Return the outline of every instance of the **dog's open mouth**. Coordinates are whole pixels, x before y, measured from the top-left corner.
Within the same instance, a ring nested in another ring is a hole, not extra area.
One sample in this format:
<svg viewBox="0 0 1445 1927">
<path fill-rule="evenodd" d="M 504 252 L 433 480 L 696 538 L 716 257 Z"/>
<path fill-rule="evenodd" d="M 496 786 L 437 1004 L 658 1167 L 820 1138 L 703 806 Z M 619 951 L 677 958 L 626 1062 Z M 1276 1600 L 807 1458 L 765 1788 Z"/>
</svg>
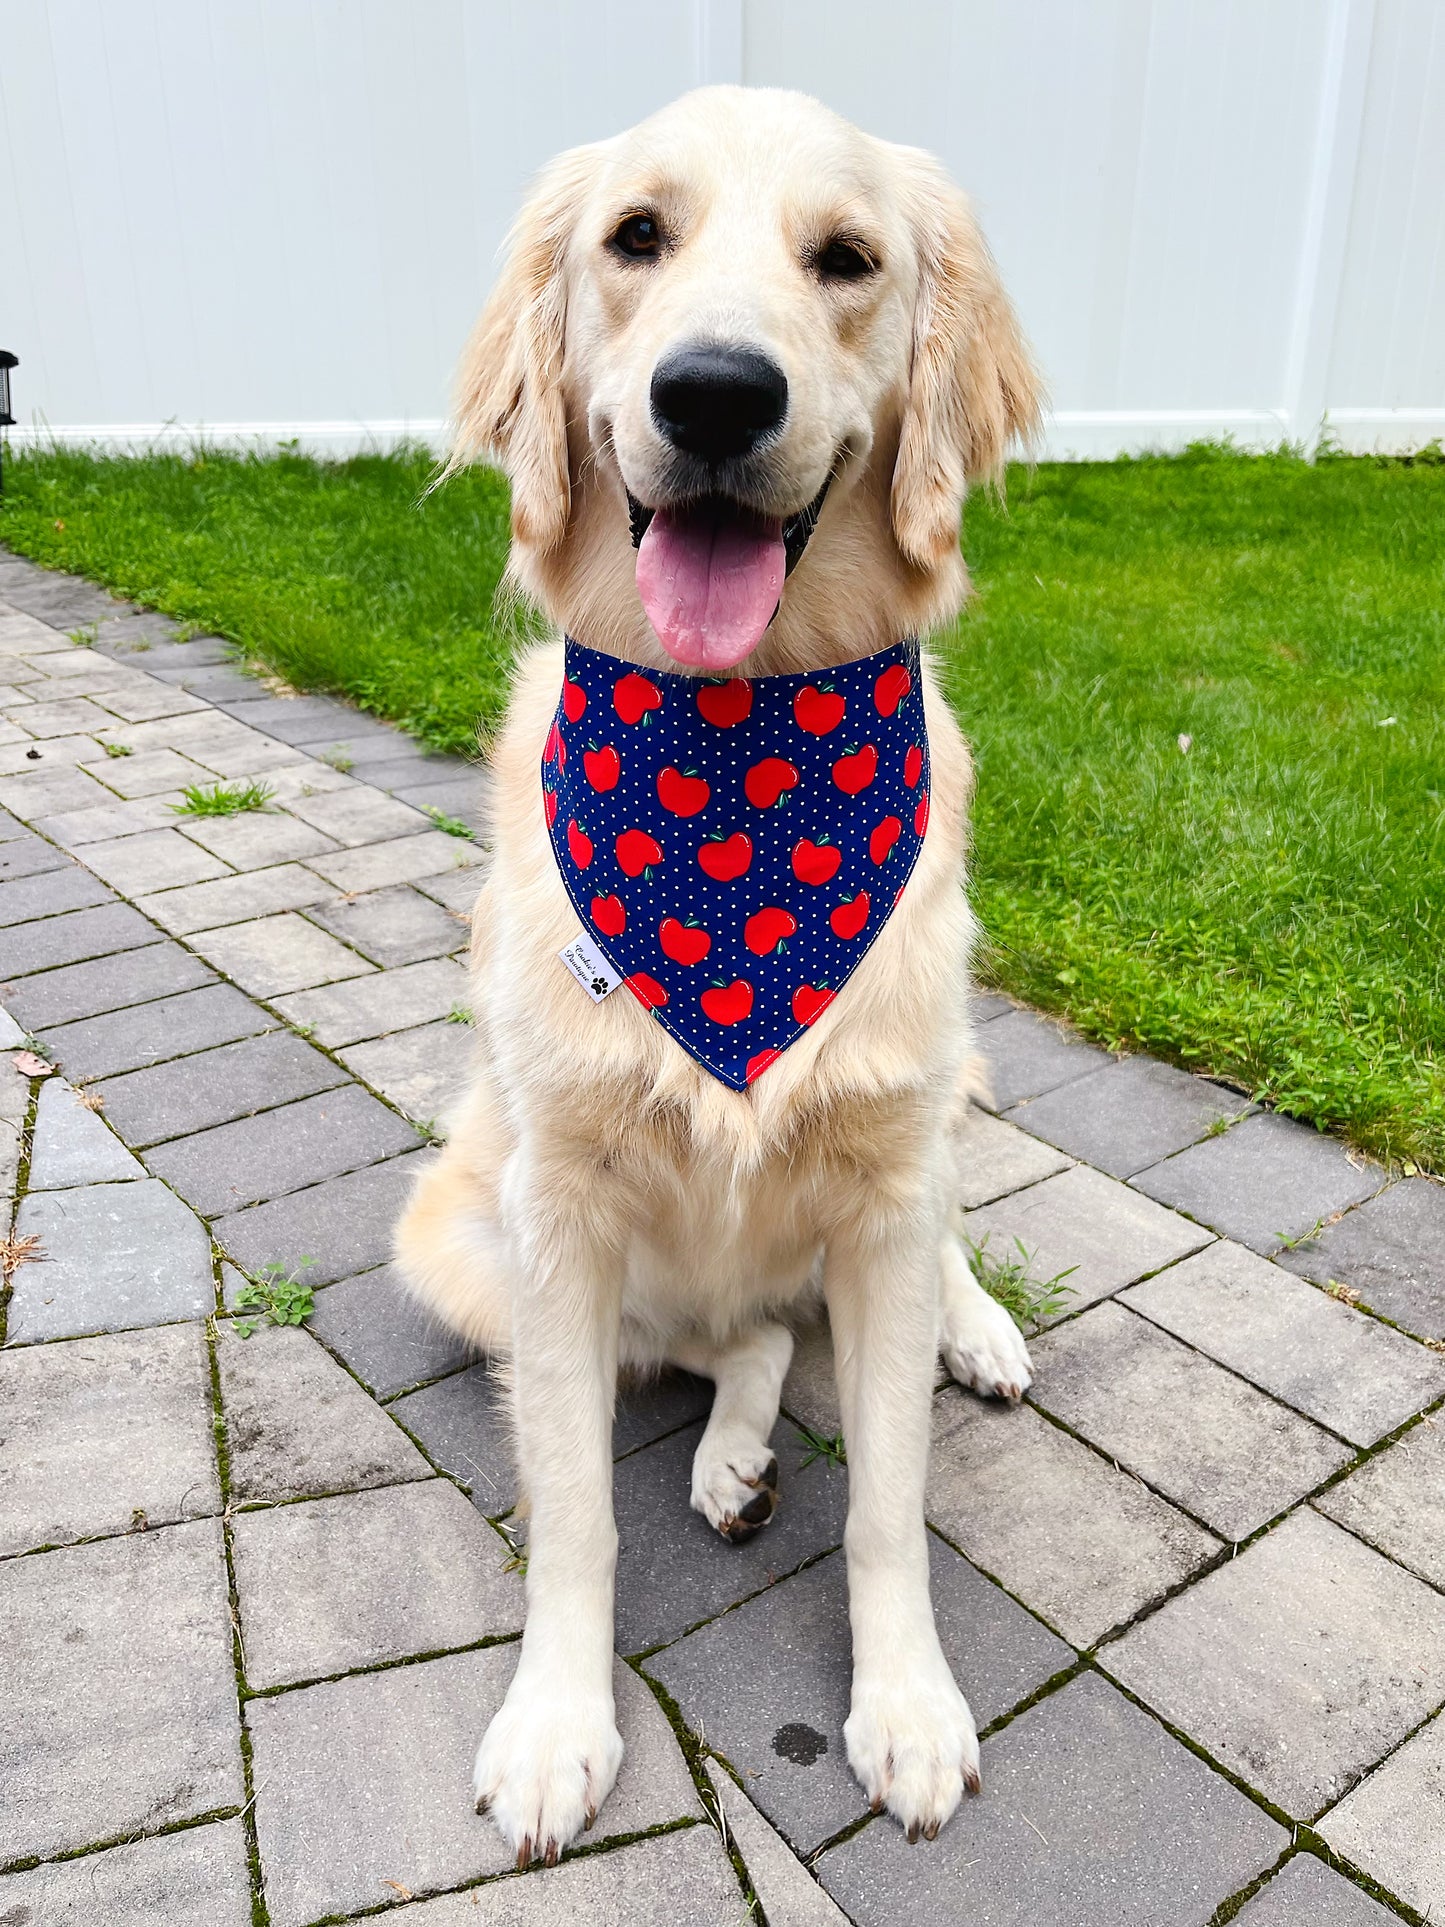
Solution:
<svg viewBox="0 0 1445 1927">
<path fill-rule="evenodd" d="M 800 558 L 815 527 L 828 487 L 827 482 L 809 505 L 788 520 L 764 517 L 723 496 L 711 496 L 652 510 L 628 495 L 632 539 L 637 551 L 637 584 L 643 607 L 663 647 L 679 664 L 718 672 L 735 666 L 754 649 L 777 611 L 786 576 Z"/>
</svg>

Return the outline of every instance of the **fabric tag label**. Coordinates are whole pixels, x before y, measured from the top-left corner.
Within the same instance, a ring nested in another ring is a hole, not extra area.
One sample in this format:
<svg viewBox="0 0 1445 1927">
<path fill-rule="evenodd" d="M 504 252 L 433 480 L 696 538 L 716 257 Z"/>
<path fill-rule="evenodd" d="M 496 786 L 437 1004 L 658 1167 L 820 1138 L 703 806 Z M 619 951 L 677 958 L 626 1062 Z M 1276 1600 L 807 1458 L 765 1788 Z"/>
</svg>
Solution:
<svg viewBox="0 0 1445 1927">
<path fill-rule="evenodd" d="M 567 969 L 595 1002 L 600 1002 L 622 983 L 622 978 L 596 945 L 584 933 L 580 934 L 557 954 Z"/>
</svg>

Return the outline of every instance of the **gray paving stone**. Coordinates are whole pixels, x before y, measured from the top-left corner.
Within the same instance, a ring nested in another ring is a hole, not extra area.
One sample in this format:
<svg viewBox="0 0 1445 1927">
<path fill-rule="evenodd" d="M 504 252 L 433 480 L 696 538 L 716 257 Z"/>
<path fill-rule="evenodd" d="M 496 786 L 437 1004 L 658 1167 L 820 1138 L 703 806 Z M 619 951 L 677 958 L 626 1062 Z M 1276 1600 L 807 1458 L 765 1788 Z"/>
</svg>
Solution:
<svg viewBox="0 0 1445 1927">
<path fill-rule="evenodd" d="M 799 1854 L 805 1855 L 866 1811 L 867 1802 L 848 1765 L 842 1731 L 850 1703 L 851 1661 L 845 1564 L 840 1552 L 767 1589 L 756 1598 L 653 1656 L 645 1665 L 679 1704 L 685 1723 L 738 1770 L 750 1797 Z M 930 1535 L 931 1586 L 941 1643 L 980 1728 L 1001 1717 L 1074 1659 L 1074 1653 L 951 1549 Z"/>
<path fill-rule="evenodd" d="M 70 860 L 65 853 L 41 837 L 22 834 L 0 844 L 0 883 L 69 867 Z"/>
<path fill-rule="evenodd" d="M 202 636 L 183 642 L 151 644 L 143 653 L 147 673 L 164 680 L 179 678 L 185 687 L 198 686 L 199 672 L 207 667 L 229 664 L 235 660 L 235 647 L 222 638 Z M 118 656 L 124 657 L 131 653 L 132 645 L 121 642 L 113 646 Z"/>
<path fill-rule="evenodd" d="M 1211 1240 L 1204 1229 L 1139 1197 L 1127 1186 L 1085 1166 L 1077 1166 L 967 1214 L 967 1236 L 980 1245 L 987 1236 L 989 1253 L 1004 1258 L 1016 1256 L 1015 1240 L 1020 1240 L 1031 1258 L 1031 1276 L 1040 1282 L 1068 1270 L 1062 1313 L 1074 1312 L 1171 1263 Z"/>
<path fill-rule="evenodd" d="M 83 860 L 87 867 L 129 897 L 214 879 L 230 874 L 226 865 L 173 828 L 153 830 L 84 846 Z"/>
<path fill-rule="evenodd" d="M 613 1455 L 619 1457 L 705 1416 L 711 1411 L 714 1389 L 710 1381 L 679 1370 L 667 1369 L 656 1376 L 641 1377 L 625 1374 L 620 1378 L 616 1400 L 613 1433 Z"/>
<path fill-rule="evenodd" d="M 219 1321 L 217 1354 L 230 1457 L 231 1496 L 235 1502 L 278 1501 L 339 1491 L 388 1485 L 432 1476 L 425 1459 L 386 1414 L 313 1338 L 300 1328 L 260 1326 L 249 1339 L 238 1338 L 229 1321 Z"/>
<path fill-rule="evenodd" d="M 958 1141 L 956 1196 L 964 1208 L 976 1208 L 1068 1169 L 1072 1161 L 1067 1156 L 1013 1125 L 976 1110 L 971 1113 Z"/>
<path fill-rule="evenodd" d="M 512 1866 L 512 1854 L 495 1828 L 473 1809 L 472 1768 L 476 1746 L 510 1679 L 518 1651 L 514 1644 L 446 1657 L 249 1701 L 246 1709 L 256 1757 L 256 1818 L 272 1927 L 299 1927 L 324 1915 L 370 1907 L 395 1895 L 382 1884 L 388 1878 L 414 1891 L 447 1887 Z M 626 1751 L 617 1786 L 600 1813 L 588 1844 L 698 1813 L 698 1801 L 670 1728 L 645 1685 L 619 1662 L 615 1674 L 618 1720 Z"/>
<path fill-rule="evenodd" d="M 8 1342 L 29 1342 L 96 1331 L 113 1331 L 207 1316 L 215 1308 L 210 1249 L 204 1227 L 159 1180 L 30 1193 L 21 1202 L 17 1216 L 17 1235 L 40 1237 L 42 1261 L 23 1265 L 16 1271 L 8 1324 Z"/>
<path fill-rule="evenodd" d="M 425 750 L 418 744 L 398 741 L 393 744 L 367 745 L 353 759 L 352 770 L 356 778 L 382 790 L 390 791 L 400 787 L 445 780 L 466 772 L 471 766 L 461 759 Z"/>
<path fill-rule="evenodd" d="M 1440 1845 L 1445 1836 L 1445 1717 L 1438 1715 L 1342 1801 L 1320 1824 L 1319 1830 L 1330 1846 L 1429 1921 L 1445 1906 L 1445 1858 Z"/>
<path fill-rule="evenodd" d="M 0 1736 L 0 1769 L 6 1788 L 6 1858 L 53 1855 L 242 1803 L 243 1787 L 225 1567 L 220 1520 L 204 1520 L 0 1563 L 0 1702 L 7 1710 Z"/>
<path fill-rule="evenodd" d="M 153 925 L 129 905 L 112 900 L 99 906 L 0 931 L 0 978 L 10 979 L 87 959 L 107 956 L 153 943 L 158 935 Z"/>
<path fill-rule="evenodd" d="M 138 673 L 123 684 L 98 693 L 95 699 L 104 710 L 125 721 L 139 722 L 203 710 L 205 704 L 176 686 L 157 681 L 149 676 Z"/>
<path fill-rule="evenodd" d="M 417 880 L 415 887 L 421 892 L 459 915 L 470 919 L 485 875 L 480 870 L 473 868 Z"/>
<path fill-rule="evenodd" d="M 448 1116 L 464 1094 L 472 1075 L 475 1050 L 470 1030 L 442 1020 L 346 1048 L 336 1053 L 348 1069 L 416 1120 L 424 1122 L 444 1137 Z"/>
<path fill-rule="evenodd" d="M 244 872 L 209 883 L 191 885 L 143 898 L 142 906 L 148 915 L 172 934 L 183 936 L 227 923 L 237 923 L 277 912 L 302 908 L 331 895 L 333 890 L 309 871 L 294 863 L 282 863 L 268 869 Z"/>
<path fill-rule="evenodd" d="M 724 1540 L 689 1503 L 692 1458 L 703 1428 L 696 1424 L 618 1460 L 614 1472 L 614 1499 L 620 1544 L 617 1583 L 616 1640 L 619 1651 L 632 1654 L 676 1637 L 841 1541 L 847 1502 L 846 1471 L 820 1458 L 805 1466 L 807 1450 L 791 1425 L 777 1425 L 771 1443 L 780 1463 L 782 1502 L 770 1525 L 740 1547 Z"/>
<path fill-rule="evenodd" d="M 114 719 L 87 697 L 79 696 L 67 700 L 33 701 L 24 707 L 24 729 L 32 737 L 42 740 L 88 734 L 111 725 Z"/>
<path fill-rule="evenodd" d="M 1234 1916 L 1240 1927 L 1391 1927 L 1396 1917 L 1320 1860 L 1307 1853 L 1299 1853 Z"/>
<path fill-rule="evenodd" d="M 65 770 L 46 774 L 34 772 L 14 777 L 0 776 L 0 806 L 33 824 L 53 814 L 82 810 L 115 800 L 103 787 L 79 770 Z"/>
<path fill-rule="evenodd" d="M 1317 1508 L 1445 1592 L 1445 1417 L 1438 1415 L 1426 1419 L 1315 1501 Z"/>
<path fill-rule="evenodd" d="M 211 1386 L 202 1333 L 192 1325 L 0 1350 L 0 1553 L 7 1554 L 129 1531 L 140 1521 L 155 1527 L 220 1511 L 220 1496 L 211 1426 Z"/>
<path fill-rule="evenodd" d="M 276 1028 L 276 1020 L 228 984 L 214 984 L 135 1007 L 46 1029 L 45 1035 L 61 1065 L 74 1080 L 110 1077 Z"/>
<path fill-rule="evenodd" d="M 180 800 L 179 792 L 163 792 L 144 798 L 122 801 L 96 790 L 89 806 L 40 817 L 36 823 L 37 831 L 68 850 L 75 850 L 88 843 L 172 825 L 175 820 L 170 805 Z"/>
<path fill-rule="evenodd" d="M 982 1752 L 983 1793 L 965 1804 L 930 1850 L 909 1849 L 897 1825 L 881 1818 L 820 1859 L 818 1876 L 860 1927 L 899 1927 L 902 1922 L 954 1921 L 961 1902 L 991 1927 L 1095 1927 L 1205 1927 L 1221 1902 L 1268 1866 L 1290 1841 L 1286 1832 L 1096 1675 L 1085 1674 L 985 1742 Z"/>
<path fill-rule="evenodd" d="M 308 913 L 309 917 L 386 969 L 452 954 L 467 945 L 467 931 L 453 915 L 406 884 L 356 897 L 340 897 L 313 907 Z"/>
<path fill-rule="evenodd" d="M 1138 1174 L 1132 1181 L 1139 1190 L 1261 1253 L 1271 1253 L 1318 1222 L 1371 1196 L 1388 1180 L 1385 1170 L 1371 1163 L 1354 1160 L 1341 1143 L 1293 1120 L 1273 1113 L 1257 1113 L 1219 1137 L 1208 1139 Z"/>
<path fill-rule="evenodd" d="M 138 732 L 127 725 L 120 725 L 108 732 L 107 740 L 132 750 L 131 756 L 87 763 L 84 769 L 116 794 L 125 799 L 140 799 L 164 792 L 178 792 L 193 784 L 205 785 L 214 781 L 214 774 L 201 764 L 175 750 L 165 749 L 137 751 L 129 739 Z"/>
<path fill-rule="evenodd" d="M 374 966 L 295 912 L 285 912 L 192 935 L 189 941 L 208 961 L 251 994 L 267 998 L 374 972 Z"/>
<path fill-rule="evenodd" d="M 252 870 L 335 850 L 338 843 L 289 813 L 273 807 L 261 812 L 245 812 L 229 818 L 182 819 L 184 835 L 240 871 Z"/>
<path fill-rule="evenodd" d="M 106 1115 L 129 1143 L 141 1147 L 169 1138 L 185 1135 L 344 1084 L 347 1076 L 331 1060 L 288 1031 L 277 1030 L 208 1051 L 105 1080 L 96 1087 L 105 1100 Z"/>
<path fill-rule="evenodd" d="M 71 861 L 62 868 L 0 884 L 0 926 L 4 928 L 112 902 L 112 893 L 99 880 Z"/>
<path fill-rule="evenodd" d="M 742 1856 L 752 1886 L 772 1927 L 848 1927 L 848 1921 L 727 1773 L 712 1759 L 703 1763 L 727 1828 L 728 1838 Z"/>
<path fill-rule="evenodd" d="M 1239 1246 L 1221 1241 L 1124 1294 L 1124 1303 L 1358 1446 L 1371 1444 L 1445 1392 L 1445 1359 L 1317 1290 Z"/>
<path fill-rule="evenodd" d="M 370 1269 L 390 1258 L 393 1226 L 409 1194 L 417 1167 L 409 1154 L 226 1216 L 213 1225 L 214 1234 L 227 1252 L 247 1273 L 272 1262 L 293 1263 L 307 1255 L 318 1261 L 307 1277 L 316 1287 Z"/>
<path fill-rule="evenodd" d="M 147 660 L 145 671 L 154 678 L 169 683 L 213 703 L 225 698 L 240 700 L 253 699 L 261 690 L 256 677 L 239 665 L 232 655 L 223 654 L 209 658 L 182 659 L 178 654 L 174 659 L 156 663 Z"/>
<path fill-rule="evenodd" d="M 161 1921 L 168 1927 L 249 1927 L 252 1919 L 246 1843 L 242 1822 L 232 1819 L 159 1837 L 140 1840 L 81 1858 L 43 1864 L 0 1880 L 0 1921 L 16 1927 L 33 1922 L 35 1927 L 150 1927 Z"/>
<path fill-rule="evenodd" d="M 382 729 L 389 740 L 397 733 L 332 698 L 321 696 L 282 697 L 268 694 L 253 685 L 242 699 L 227 699 L 224 705 L 228 714 L 251 727 L 294 745 L 326 738 L 330 741 L 337 731 L 354 722 L 359 731 L 365 732 L 368 726 Z"/>
<path fill-rule="evenodd" d="M 146 1158 L 150 1168 L 202 1214 L 210 1218 L 267 1199 L 272 1199 L 419 1146 L 421 1141 L 412 1127 L 357 1086 L 347 1085 L 247 1119 L 238 1120 L 152 1149 Z"/>
<path fill-rule="evenodd" d="M 1126 1178 L 1201 1139 L 1213 1123 L 1255 1109 L 1246 1098 L 1224 1087 L 1152 1059 L 1136 1055 L 1017 1105 L 1008 1115 L 1012 1122 L 1079 1158 L 1119 1178 Z"/>
<path fill-rule="evenodd" d="M 145 1177 L 144 1169 L 94 1111 L 86 1107 L 73 1087 L 59 1078 L 49 1078 L 40 1088 L 34 1129 L 28 1187 L 31 1192 L 55 1190 Z"/>
<path fill-rule="evenodd" d="M 1290 1410 L 1124 1307 L 1107 1302 L 1036 1340 L 1032 1352 L 1037 1378 L 1033 1400 L 1226 1539 L 1237 1542 L 1301 1498 L 1353 1457 L 1350 1449 Z"/>
<path fill-rule="evenodd" d="M 27 834 L 24 825 L 4 811 L 0 811 L 0 843 L 25 838 Z"/>
<path fill-rule="evenodd" d="M 1323 1518 L 1301 1510 L 1101 1652 L 1100 1665 L 1225 1764 L 1298 1819 L 1312 1819 L 1445 1699 L 1445 1599 Z"/>
<path fill-rule="evenodd" d="M 256 1691 L 520 1633 L 525 1611 L 520 1574 L 507 1570 L 508 1546 L 448 1480 L 436 1479 L 237 1514 L 232 1529 L 247 1684 Z"/>
<path fill-rule="evenodd" d="M 439 782 L 427 781 L 415 784 L 396 784 L 392 792 L 397 798 L 429 813 L 435 811 L 461 820 L 476 834 L 481 826 L 481 808 L 484 791 L 478 772 L 468 769 L 465 774 Z"/>
<path fill-rule="evenodd" d="M 343 984 L 323 986 L 276 1000 L 277 1007 L 292 1024 L 309 1026 L 318 1042 L 332 1049 L 445 1018 L 454 1007 L 466 1007 L 470 993 L 468 975 L 462 966 L 446 958 L 413 964 Z"/>
<path fill-rule="evenodd" d="M 830 1327 L 825 1316 L 804 1326 L 796 1332 L 793 1356 L 783 1389 L 781 1402 L 783 1410 L 826 1439 L 840 1436 L 842 1429 L 841 1411 L 836 1384 Z"/>
<path fill-rule="evenodd" d="M 1296 1249 L 1279 1254 L 1280 1264 L 1320 1283 L 1334 1280 L 1358 1290 L 1364 1303 L 1409 1330 L 1433 1338 L 1445 1338 L 1445 1185 L 1418 1177 L 1397 1182 Z"/>
<path fill-rule="evenodd" d="M 481 853 L 475 844 L 431 828 L 423 832 L 310 859 L 307 866 L 342 891 L 366 891 L 447 873 L 478 863 Z"/>
<path fill-rule="evenodd" d="M 979 1032 L 978 1046 L 986 1062 L 993 1109 L 1002 1113 L 1025 1098 L 1035 1097 L 1070 1080 L 1103 1068 L 1112 1061 L 1108 1054 L 1080 1040 L 1055 1023 L 1028 1010 L 1019 1009 L 990 1020 Z"/>
<path fill-rule="evenodd" d="M 1115 1469 L 1029 1408 L 997 1409 L 953 1389 L 937 1398 L 927 1498 L 927 1517 L 975 1562 L 1078 1646 L 1088 1646 L 1187 1579 L 1219 1551 L 1219 1542 L 1127 1475 Z"/>
<path fill-rule="evenodd" d="M 22 735 L 20 741 L 0 745 L 0 771 L 9 776 L 28 776 L 37 772 L 55 773 L 78 766 L 95 752 L 95 740 L 88 736 L 65 735 L 33 740 Z"/>
<path fill-rule="evenodd" d="M 325 795 L 294 799 L 288 805 L 295 815 L 344 846 L 353 847 L 417 833 L 427 828 L 427 820 L 421 812 L 363 785 L 351 784 Z"/>
<path fill-rule="evenodd" d="M 386 1410 L 420 1442 L 432 1461 L 469 1487 L 474 1504 L 489 1518 L 508 1512 L 517 1497 L 514 1452 L 504 1390 L 485 1365 L 477 1365 L 391 1402 Z"/>
<path fill-rule="evenodd" d="M 586 1923 L 586 1927 L 752 1927 L 756 1917 L 746 1906 L 719 1837 L 710 1826 L 696 1825 L 641 1839 L 605 1853 L 570 1859 L 555 1869 L 535 1869 L 525 1877 L 497 1879 L 459 1894 L 441 1896 L 413 1906 L 404 1918 L 407 1927 L 562 1927 L 562 1923 Z M 781 1915 L 776 1927 L 805 1927 L 804 1921 Z"/>
<path fill-rule="evenodd" d="M 388 1265 L 318 1290 L 309 1326 L 377 1396 L 384 1398 L 460 1369 L 473 1355 L 469 1347 L 410 1295 L 392 1266 Z"/>
<path fill-rule="evenodd" d="M 7 1005 L 32 1029 L 74 1021 L 195 988 L 214 981 L 213 972 L 178 945 L 155 942 L 127 953 L 123 967 L 112 958 L 95 959 L 17 979 L 4 987 Z"/>
</svg>

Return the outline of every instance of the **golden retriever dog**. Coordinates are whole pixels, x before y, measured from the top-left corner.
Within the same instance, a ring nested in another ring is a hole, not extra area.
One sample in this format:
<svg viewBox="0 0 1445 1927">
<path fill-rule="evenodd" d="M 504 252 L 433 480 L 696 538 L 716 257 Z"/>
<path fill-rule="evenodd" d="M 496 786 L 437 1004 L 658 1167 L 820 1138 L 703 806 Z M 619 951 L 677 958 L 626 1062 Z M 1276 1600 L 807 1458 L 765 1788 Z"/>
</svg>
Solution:
<svg viewBox="0 0 1445 1927">
<path fill-rule="evenodd" d="M 923 1491 L 937 1361 L 979 1394 L 1019 1398 L 1031 1374 L 1016 1327 L 973 1278 L 950 1195 L 953 1132 L 968 1089 L 971 917 L 964 890 L 971 760 L 923 654 L 921 677 L 932 787 L 907 885 L 844 985 L 753 1081 L 738 1088 L 681 1045 L 642 995 L 590 996 L 558 958 L 580 931 L 543 804 L 569 637 L 641 677 L 818 681 L 949 622 L 968 589 L 958 536 L 966 485 L 999 475 L 1010 441 L 1035 429 L 1039 388 L 1014 315 L 966 201 L 928 155 L 866 136 L 808 97 L 724 86 L 692 93 L 626 134 L 560 156 L 537 181 L 461 367 L 454 461 L 494 460 L 513 485 L 511 576 L 561 633 L 524 654 L 493 754 L 493 862 L 472 922 L 478 1064 L 444 1150 L 422 1177 L 399 1229 L 399 1263 L 424 1304 L 507 1366 L 529 1531 L 526 1627 L 513 1680 L 476 1756 L 475 1793 L 524 1864 L 556 1854 L 596 1817 L 622 1759 L 611 1686 L 615 1563 L 611 1433 L 618 1369 L 678 1365 L 715 1381 L 714 1404 L 692 1468 L 691 1505 L 730 1539 L 763 1525 L 776 1503 L 777 1465 L 769 1443 L 794 1340 L 788 1321 L 823 1298 L 831 1326 L 851 1488 L 845 1538 L 853 1654 L 847 1757 L 873 1806 L 931 1839 L 980 1778 L 974 1721 L 939 1647 L 929 1594 Z"/>
</svg>

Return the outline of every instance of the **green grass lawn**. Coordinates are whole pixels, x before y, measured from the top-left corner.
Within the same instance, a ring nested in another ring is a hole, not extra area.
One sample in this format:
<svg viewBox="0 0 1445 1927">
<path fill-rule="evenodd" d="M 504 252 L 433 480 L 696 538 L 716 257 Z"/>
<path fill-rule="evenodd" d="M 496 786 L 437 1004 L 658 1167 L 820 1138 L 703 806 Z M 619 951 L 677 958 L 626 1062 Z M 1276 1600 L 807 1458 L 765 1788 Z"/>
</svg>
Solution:
<svg viewBox="0 0 1445 1927">
<path fill-rule="evenodd" d="M 1445 1174 L 1445 464 L 1242 456 L 1202 449 L 1180 458 L 1014 471 L 1006 509 L 980 498 L 970 504 L 964 543 L 980 594 L 944 645 L 950 694 L 978 753 L 974 893 L 989 940 L 983 974 L 1110 1045 L 1142 1048 L 1224 1077 L 1379 1154 Z M 105 460 L 58 452 L 8 461 L 0 541 L 224 635 L 295 683 L 340 691 L 445 748 L 466 749 L 476 721 L 496 719 L 518 618 L 492 612 L 505 544 L 505 489 L 488 474 L 464 475 L 419 503 L 432 463 L 418 453 L 322 466 L 296 457 Z"/>
</svg>

